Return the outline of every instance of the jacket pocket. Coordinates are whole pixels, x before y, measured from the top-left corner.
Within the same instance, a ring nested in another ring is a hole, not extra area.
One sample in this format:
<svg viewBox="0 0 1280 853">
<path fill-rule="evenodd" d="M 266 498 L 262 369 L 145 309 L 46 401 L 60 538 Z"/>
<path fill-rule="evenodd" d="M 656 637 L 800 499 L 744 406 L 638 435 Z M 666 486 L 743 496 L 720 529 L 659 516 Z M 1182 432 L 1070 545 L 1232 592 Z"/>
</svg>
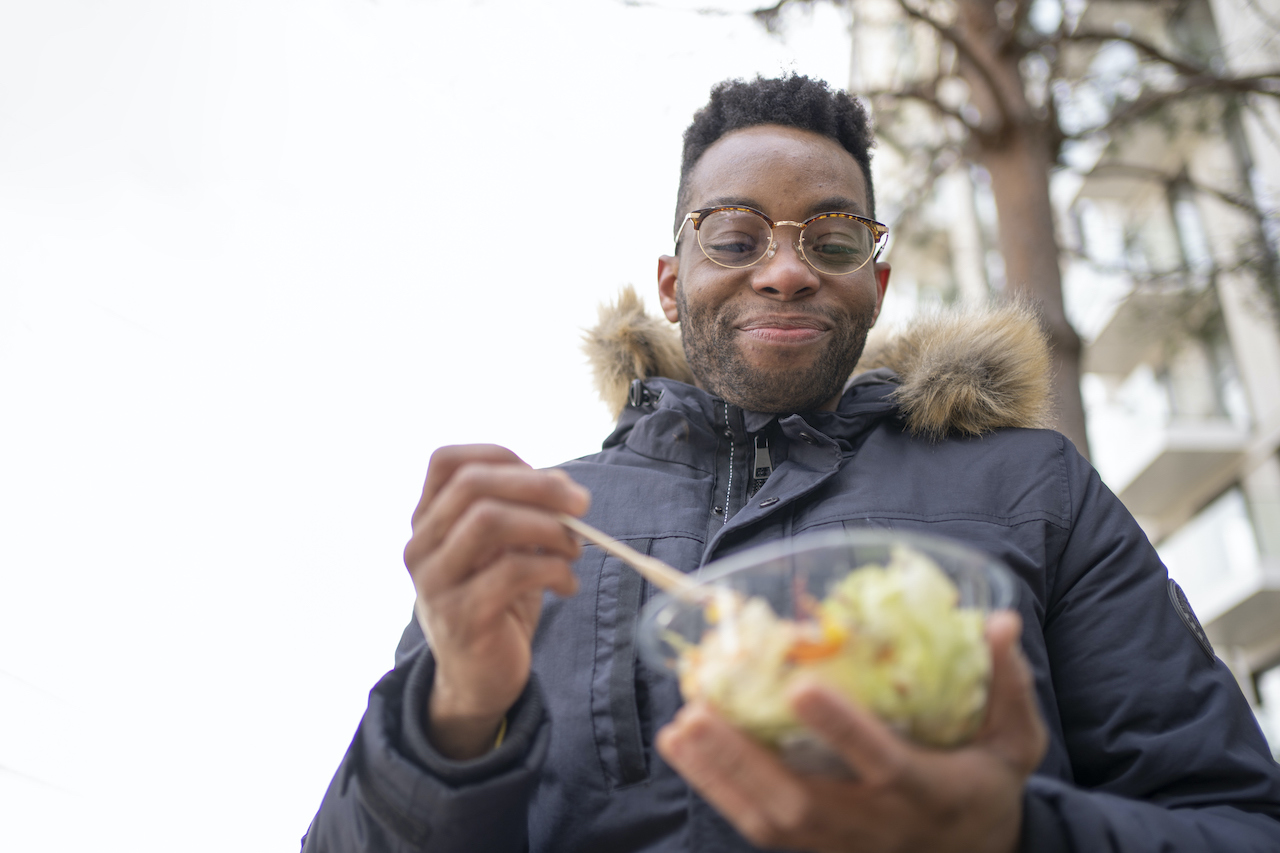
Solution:
<svg viewBox="0 0 1280 853">
<path fill-rule="evenodd" d="M 597 588 L 595 639 L 596 644 L 591 687 L 592 724 L 597 751 L 607 788 L 611 789 L 630 785 L 647 779 L 649 771 L 640 705 L 644 698 L 643 684 L 636 688 L 642 676 L 637 657 L 635 630 L 645 593 L 645 580 L 614 557 L 605 557 Z M 629 540 L 631 546 L 642 553 L 650 553 L 652 539 Z"/>
</svg>

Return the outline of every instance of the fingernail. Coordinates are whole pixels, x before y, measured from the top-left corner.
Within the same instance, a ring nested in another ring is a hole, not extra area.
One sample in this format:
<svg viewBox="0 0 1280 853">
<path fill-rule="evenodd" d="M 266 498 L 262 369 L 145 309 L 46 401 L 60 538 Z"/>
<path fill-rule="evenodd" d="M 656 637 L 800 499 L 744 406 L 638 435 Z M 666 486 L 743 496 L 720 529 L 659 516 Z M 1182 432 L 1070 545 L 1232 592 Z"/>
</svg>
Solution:
<svg viewBox="0 0 1280 853">
<path fill-rule="evenodd" d="M 789 699 L 794 709 L 808 718 L 820 718 L 824 719 L 830 716 L 831 709 L 823 692 L 819 685 L 814 682 L 806 680 L 797 683 L 789 689 Z"/>
<path fill-rule="evenodd" d="M 798 697 L 797 710 L 807 721 L 817 724 L 826 724 L 835 718 L 834 711 L 823 695 L 810 693 Z"/>
</svg>

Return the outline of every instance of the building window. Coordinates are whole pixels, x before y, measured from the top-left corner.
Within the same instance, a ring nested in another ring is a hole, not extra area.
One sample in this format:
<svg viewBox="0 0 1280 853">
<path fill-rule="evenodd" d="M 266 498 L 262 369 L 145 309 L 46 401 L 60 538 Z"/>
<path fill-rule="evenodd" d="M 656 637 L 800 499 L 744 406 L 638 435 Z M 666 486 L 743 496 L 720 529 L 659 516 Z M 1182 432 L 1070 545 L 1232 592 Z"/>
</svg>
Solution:
<svg viewBox="0 0 1280 853">
<path fill-rule="evenodd" d="M 1232 487 L 1208 505 L 1189 521 L 1159 544 L 1157 549 L 1170 574 L 1182 587 L 1201 622 L 1208 624 L 1256 588 L 1260 575 L 1260 558 L 1250 512 L 1245 496 L 1240 488 Z"/>
</svg>

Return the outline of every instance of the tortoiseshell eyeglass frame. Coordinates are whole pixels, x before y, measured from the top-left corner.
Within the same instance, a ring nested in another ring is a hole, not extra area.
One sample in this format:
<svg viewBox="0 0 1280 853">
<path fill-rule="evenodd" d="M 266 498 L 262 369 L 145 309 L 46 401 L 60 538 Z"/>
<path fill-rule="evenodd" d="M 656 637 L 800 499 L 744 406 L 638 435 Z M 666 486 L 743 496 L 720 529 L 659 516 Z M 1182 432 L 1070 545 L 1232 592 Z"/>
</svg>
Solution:
<svg viewBox="0 0 1280 853">
<path fill-rule="evenodd" d="M 724 205 L 687 212 L 675 237 L 676 252 L 685 226 L 692 221 L 696 233 L 700 228 L 703 220 L 712 213 L 723 211 L 739 211 L 756 215 L 770 226 L 770 245 L 759 257 L 747 264 L 736 267 L 724 264 L 710 257 L 698 238 L 698 246 L 706 258 L 716 265 L 730 269 L 746 269 L 775 254 L 778 245 L 774 235 L 775 228 L 782 225 L 794 225 L 801 231 L 795 242 L 797 252 L 811 268 L 823 275 L 848 275 L 864 268 L 868 262 L 876 261 L 885 248 L 885 239 L 889 230 L 887 226 L 874 220 L 846 212 L 835 211 L 820 213 L 801 222 L 787 220 L 775 221 L 762 212 L 753 208 L 733 205 Z M 855 220 L 872 232 L 875 249 L 862 264 L 852 269 L 838 273 L 819 269 L 804 253 L 801 239 L 804 229 L 813 223 L 826 218 L 839 218 Z"/>
</svg>

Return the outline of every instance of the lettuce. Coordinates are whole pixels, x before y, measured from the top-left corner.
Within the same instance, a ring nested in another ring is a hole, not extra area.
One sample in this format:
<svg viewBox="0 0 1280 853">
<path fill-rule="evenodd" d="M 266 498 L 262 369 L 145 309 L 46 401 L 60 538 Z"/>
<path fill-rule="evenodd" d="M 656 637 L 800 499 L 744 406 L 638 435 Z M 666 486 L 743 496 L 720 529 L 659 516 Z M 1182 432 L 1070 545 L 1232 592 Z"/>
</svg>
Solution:
<svg viewBox="0 0 1280 853">
<path fill-rule="evenodd" d="M 867 565 L 847 574 L 822 601 L 796 602 L 810 616 L 797 620 L 779 617 L 765 599 L 721 589 L 710 606 L 713 624 L 697 645 L 682 643 L 676 668 L 685 700 L 703 699 L 757 739 L 772 745 L 802 729 L 785 699 L 788 683 L 803 675 L 835 688 L 916 742 L 943 747 L 956 745 L 971 737 L 983 720 L 990 670 L 989 651 L 984 639 L 984 615 L 979 611 L 959 608 L 957 587 L 931 559 L 905 546 L 896 546 L 886 565 Z"/>
</svg>

